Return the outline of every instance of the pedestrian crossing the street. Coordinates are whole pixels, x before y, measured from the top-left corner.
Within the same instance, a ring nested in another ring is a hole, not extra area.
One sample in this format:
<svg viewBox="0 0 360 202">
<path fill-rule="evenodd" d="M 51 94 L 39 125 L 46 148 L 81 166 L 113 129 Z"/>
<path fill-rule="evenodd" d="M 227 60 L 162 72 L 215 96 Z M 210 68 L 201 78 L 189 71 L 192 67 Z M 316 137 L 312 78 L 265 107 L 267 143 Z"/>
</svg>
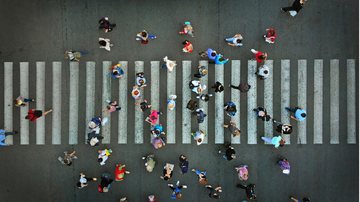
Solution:
<svg viewBox="0 0 360 202">
<path fill-rule="evenodd" d="M 73 145 L 86 143 L 88 130 L 86 125 L 95 115 L 108 119 L 101 130 L 103 144 L 147 144 L 150 136 L 150 125 L 144 121 L 150 110 L 146 112 L 139 110 L 131 96 L 132 87 L 136 84 L 136 72 L 145 72 L 148 86 L 141 90 L 142 99 L 147 99 L 153 110 L 161 110 L 163 118 L 160 122 L 164 127 L 167 137 L 167 144 L 195 144 L 190 134 L 199 128 L 207 134 L 203 144 L 221 144 L 229 140 L 233 144 L 262 144 L 261 136 L 271 137 L 277 134 L 271 121 L 267 122 L 258 121 L 253 109 L 262 103 L 272 117 L 283 123 L 291 123 L 295 130 L 291 135 L 284 135 L 287 144 L 357 144 L 356 83 L 356 59 L 349 59 L 342 61 L 337 59 L 325 60 L 320 59 L 291 61 L 287 59 L 277 61 L 269 60 L 265 62 L 271 73 L 270 77 L 263 81 L 258 79 L 255 73 L 258 65 L 254 60 L 243 61 L 233 60 L 224 65 L 213 65 L 204 60 L 196 62 L 187 60 L 179 62 L 172 72 L 160 73 L 168 70 L 161 67 L 161 62 L 155 60 L 148 63 L 141 61 L 130 62 L 126 61 L 105 61 L 98 63 L 92 61 L 82 62 L 63 62 L 55 61 L 50 63 L 39 61 L 34 63 L 24 62 L 17 63 L 3 62 L 4 75 L 3 80 L 3 128 L 10 131 L 15 130 L 19 131 L 19 139 L 10 135 L 6 137 L 6 143 L 11 145 L 46 144 L 68 144 Z M 201 78 L 201 82 L 207 86 L 205 93 L 212 93 L 213 97 L 207 102 L 199 101 L 199 105 L 207 115 L 203 123 L 197 123 L 195 115 L 187 108 L 188 101 L 197 97 L 189 88 L 189 84 L 198 65 L 214 69 L 214 73 Z M 223 108 L 227 101 L 235 102 L 238 111 L 231 119 L 241 131 L 241 136 L 232 137 L 229 131 L 222 126 L 230 120 Z M 307 110 L 307 119 L 300 123 L 290 119 L 290 114 L 284 109 L 289 106 L 299 106 Z M 53 109 L 52 113 L 38 119 L 33 124 L 24 118 L 29 109 L 48 110 L 49 106 Z M 228 88 L 229 84 L 238 85 L 244 77 L 251 87 L 245 96 L 240 96 L 240 90 Z M 121 79 L 114 79 L 109 76 L 111 66 L 119 62 L 125 73 Z M 36 102 L 19 108 L 14 108 L 14 100 L 18 96 L 34 98 Z M 105 110 L 107 105 L 106 100 L 113 100 L 114 96 L 122 110 L 110 114 Z M 222 82 L 230 96 L 223 93 L 214 93 L 209 80 Z M 36 78 L 34 94 L 30 96 L 29 73 L 32 69 Z M 170 95 L 177 95 L 175 110 L 169 111 L 166 102 Z M 19 79 L 15 79 L 14 70 L 20 69 Z M 80 72 L 84 78 L 85 85 L 81 85 Z M 96 91 L 96 85 L 101 85 L 100 92 Z M 225 75 L 232 74 L 229 80 L 225 79 Z M 346 119 L 346 124 L 339 123 L 341 119 Z M 144 97 L 144 91 L 149 91 L 148 97 Z M 98 108 L 102 108 L 100 115 L 96 113 Z M 102 75 L 96 74 L 100 68 Z M 80 92 L 84 92 L 84 97 L 80 97 Z M 47 77 L 45 71 L 52 73 Z M 31 130 L 32 125 L 36 125 L 35 129 Z M 19 84 L 19 88 L 13 87 Z"/>
</svg>

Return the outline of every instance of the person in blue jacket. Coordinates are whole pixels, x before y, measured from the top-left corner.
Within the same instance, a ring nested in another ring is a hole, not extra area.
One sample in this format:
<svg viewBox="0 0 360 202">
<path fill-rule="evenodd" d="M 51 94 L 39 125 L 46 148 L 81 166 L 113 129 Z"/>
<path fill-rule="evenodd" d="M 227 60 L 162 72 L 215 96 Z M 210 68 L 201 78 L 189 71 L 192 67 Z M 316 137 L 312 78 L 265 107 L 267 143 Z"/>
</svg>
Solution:
<svg viewBox="0 0 360 202">
<path fill-rule="evenodd" d="M 11 135 L 17 134 L 19 132 L 15 131 L 11 132 L 6 132 L 6 130 L 2 129 L 0 129 L 0 146 L 7 146 L 7 144 L 5 142 L 6 136 Z"/>
<path fill-rule="evenodd" d="M 187 188 L 187 186 L 185 185 L 180 185 L 180 183 L 181 182 L 177 181 L 175 188 L 173 184 L 168 184 L 168 185 L 173 191 L 172 196 L 171 194 L 171 199 L 177 200 L 175 199 L 181 199 L 182 197 L 182 196 L 181 192 L 182 188 Z"/>
</svg>

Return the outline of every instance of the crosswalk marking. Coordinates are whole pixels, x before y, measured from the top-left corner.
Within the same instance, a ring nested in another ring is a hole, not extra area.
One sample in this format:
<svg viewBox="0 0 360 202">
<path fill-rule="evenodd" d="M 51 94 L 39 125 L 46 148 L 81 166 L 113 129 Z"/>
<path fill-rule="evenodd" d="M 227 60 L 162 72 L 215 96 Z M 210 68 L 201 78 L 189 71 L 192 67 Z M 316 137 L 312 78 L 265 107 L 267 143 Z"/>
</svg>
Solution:
<svg viewBox="0 0 360 202">
<path fill-rule="evenodd" d="M 167 123 L 166 121 L 167 130 L 166 128 L 167 134 L 167 143 L 170 144 L 175 144 L 176 138 L 176 115 L 177 105 L 174 110 L 166 110 L 167 112 Z M 176 95 L 176 70 L 177 68 L 175 67 L 172 72 L 168 71 L 167 72 L 167 97 L 168 99 L 170 95 Z"/>
<path fill-rule="evenodd" d="M 126 61 L 120 61 L 121 67 L 123 69 L 124 73 L 123 77 L 119 80 L 119 106 L 121 107 L 121 111 L 118 114 L 118 143 L 121 144 L 126 144 L 127 142 L 127 115 L 128 109 L 127 111 L 128 101 L 127 102 L 128 94 L 128 85 L 127 87 L 128 81 L 128 62 Z"/>
<path fill-rule="evenodd" d="M 135 137 L 135 143 L 137 144 L 141 144 L 143 143 L 144 129 L 144 116 L 142 111 L 136 110 L 135 113 Z M 142 61 L 135 61 L 135 74 L 139 72 L 143 72 L 144 70 L 144 62 Z M 141 88 L 141 97 L 139 101 L 138 99 L 136 102 L 141 102 L 140 100 L 143 100 L 144 92 Z M 135 86 L 136 84 L 136 76 L 135 78 Z M 157 92 L 159 92 L 158 90 Z"/>
<path fill-rule="evenodd" d="M 232 102 L 234 102 L 237 107 L 237 111 L 236 115 L 232 118 L 232 121 L 234 121 L 237 127 L 240 129 L 240 117 L 241 113 L 240 108 L 240 91 L 236 89 L 231 88 L 231 98 Z M 236 86 L 240 84 L 241 71 L 240 66 L 241 68 L 241 64 L 240 60 L 232 60 L 231 63 L 231 84 Z M 234 138 L 232 134 L 230 134 L 231 138 L 231 143 L 234 144 L 240 144 L 240 136 Z M 225 134 L 227 133 L 226 131 Z"/>
<path fill-rule="evenodd" d="M 111 129 L 110 131 L 111 125 L 111 115 L 105 110 L 108 104 L 105 100 L 112 100 L 111 93 L 111 77 L 109 74 L 112 63 L 111 61 L 103 61 L 102 66 L 103 74 L 102 99 L 102 113 L 103 121 L 104 121 L 106 117 L 108 119 L 105 125 L 103 126 L 102 127 L 101 132 L 103 137 L 104 137 L 102 141 L 103 144 L 110 144 L 110 135 Z"/>
<path fill-rule="evenodd" d="M 152 107 L 151 108 L 152 110 L 156 110 L 160 111 L 160 107 L 159 105 L 160 101 L 159 97 L 160 91 L 160 62 L 158 61 L 151 61 L 151 102 L 150 102 Z M 150 141 L 151 143 L 151 139 L 150 137 Z M 148 124 L 147 122 L 146 124 Z"/>
<path fill-rule="evenodd" d="M 95 86 L 96 82 L 95 77 L 95 62 L 93 62 L 89 61 L 91 62 L 86 62 L 86 118 L 85 123 L 88 124 L 90 121 L 95 115 Z M 85 142 L 87 142 L 87 135 L 89 132 L 87 125 L 86 125 L 85 136 Z"/>
<path fill-rule="evenodd" d="M 20 144 L 29 144 L 29 121 L 24 117 L 26 116 L 29 109 L 29 104 L 25 106 L 20 108 Z M 24 97 L 25 98 L 29 98 L 29 63 L 27 62 L 20 62 L 20 95 Z"/>
<path fill-rule="evenodd" d="M 269 67 L 270 75 L 267 79 L 264 80 L 264 107 L 267 111 L 269 115 L 274 116 L 273 111 L 273 74 L 274 76 L 273 67 L 273 60 L 267 60 L 266 62 L 265 60 L 265 65 L 267 65 Z M 273 125 L 272 121 L 265 121 L 264 124 L 264 128 L 265 136 L 268 137 L 272 138 L 273 136 Z"/>
<path fill-rule="evenodd" d="M 191 80 L 191 61 L 182 61 L 182 68 L 183 72 L 182 83 L 182 94 L 183 92 L 182 101 L 182 143 L 185 144 L 191 144 L 191 114 L 190 110 L 186 108 L 188 102 L 191 98 L 191 92 L 189 89 L 189 83 Z"/>
<path fill-rule="evenodd" d="M 331 60 L 330 63 L 330 115 L 330 144 L 339 144 L 339 60 Z"/>
<path fill-rule="evenodd" d="M 36 62 L 36 109 L 38 110 L 42 110 L 44 113 L 45 107 L 45 62 Z M 43 115 L 42 117 L 36 120 L 36 144 L 45 144 L 45 118 Z"/>
<path fill-rule="evenodd" d="M 255 72 L 256 74 L 257 68 L 257 64 L 255 60 L 249 60 L 248 63 L 248 83 L 251 87 L 251 90 L 249 90 L 247 98 L 248 98 L 248 106 L 247 111 L 248 119 L 247 117 L 248 128 L 247 132 L 248 138 L 247 142 L 249 143 L 247 144 L 257 144 L 257 123 L 256 116 L 253 110 L 253 109 L 257 107 L 257 78 Z M 263 136 L 263 134 L 260 135 Z"/>
<path fill-rule="evenodd" d="M 208 134 L 208 117 L 205 117 L 204 122 L 199 124 L 199 129 L 204 131 L 204 132 Z M 208 114 L 208 102 L 206 102 L 199 100 L 199 107 L 204 109 L 205 114 Z M 201 78 L 201 83 L 207 86 L 207 92 L 209 92 L 208 79 L 208 75 L 205 76 Z M 200 60 L 202 61 L 199 61 L 199 65 L 204 66 L 208 69 L 208 61 L 204 60 Z M 206 135 L 204 139 L 203 144 L 207 144 L 208 142 L 208 136 L 210 135 Z"/>
<path fill-rule="evenodd" d="M 322 144 L 323 142 L 323 61 L 318 59 L 314 61 L 314 144 Z"/>
<path fill-rule="evenodd" d="M 306 94 L 307 76 L 306 72 L 307 68 L 307 65 L 306 60 L 298 60 L 298 106 L 306 110 L 307 109 L 306 102 L 306 98 L 307 98 Z M 306 139 L 306 125 L 307 119 L 305 119 L 305 120 L 301 122 L 297 122 L 298 129 L 297 134 L 298 132 L 298 139 L 297 143 L 300 144 L 306 144 L 307 140 Z"/>
<path fill-rule="evenodd" d="M 290 107 L 290 60 L 281 60 L 281 122 L 285 124 L 288 123 L 290 123 L 289 112 L 288 113 L 285 109 L 285 107 Z M 286 144 L 290 144 L 290 135 L 283 135 L 284 138 L 286 142 Z"/>
<path fill-rule="evenodd" d="M 356 144 L 356 92 L 356 80 L 355 64 L 355 60 L 353 59 L 348 59 L 347 62 L 347 131 L 348 129 L 347 142 L 349 144 Z"/>
<path fill-rule="evenodd" d="M 220 144 L 224 143 L 224 129 L 223 124 L 224 126 L 224 92 L 220 92 L 222 93 L 215 93 L 215 144 Z M 218 81 L 222 84 L 224 84 L 224 65 L 217 65 L 216 63 L 215 68 L 215 81 Z M 205 132 L 208 133 L 208 131 Z"/>
<path fill-rule="evenodd" d="M 4 129 L 10 131 L 14 130 L 13 129 L 13 63 L 11 62 L 5 62 L 4 65 L 4 92 Z M 13 144 L 13 136 L 7 136 L 5 140 L 7 144 Z"/>
<path fill-rule="evenodd" d="M 62 77 L 61 70 L 61 62 L 52 62 L 53 78 L 52 77 L 53 82 L 52 90 L 53 96 L 52 100 L 53 102 L 52 106 L 53 111 L 52 118 L 52 144 L 61 144 L 61 97 L 62 93 L 61 88 L 61 79 L 62 81 L 61 75 Z"/>
<path fill-rule="evenodd" d="M 78 142 L 78 120 L 79 92 L 79 63 L 77 62 L 70 62 L 70 81 L 69 88 L 70 86 L 69 99 L 69 143 L 70 145 L 79 143 Z"/>
</svg>

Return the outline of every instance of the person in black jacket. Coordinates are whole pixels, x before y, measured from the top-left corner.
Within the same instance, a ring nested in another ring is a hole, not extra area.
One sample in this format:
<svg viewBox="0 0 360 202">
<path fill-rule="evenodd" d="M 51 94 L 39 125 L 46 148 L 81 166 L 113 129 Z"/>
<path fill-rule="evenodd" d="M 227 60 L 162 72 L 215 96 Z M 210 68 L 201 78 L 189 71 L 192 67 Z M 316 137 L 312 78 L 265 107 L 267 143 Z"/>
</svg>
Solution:
<svg viewBox="0 0 360 202">
<path fill-rule="evenodd" d="M 250 200 L 256 200 L 255 188 L 255 184 L 251 184 L 247 185 L 238 184 L 237 187 L 243 189 L 245 189 L 247 197 Z"/>
<path fill-rule="evenodd" d="M 306 0 L 295 0 L 293 4 L 291 5 L 293 6 L 288 7 L 284 7 L 280 9 L 285 12 L 290 12 L 291 15 L 294 16 L 301 10 Z M 296 12 L 297 13 L 293 13 L 293 15 L 290 11 Z"/>
</svg>

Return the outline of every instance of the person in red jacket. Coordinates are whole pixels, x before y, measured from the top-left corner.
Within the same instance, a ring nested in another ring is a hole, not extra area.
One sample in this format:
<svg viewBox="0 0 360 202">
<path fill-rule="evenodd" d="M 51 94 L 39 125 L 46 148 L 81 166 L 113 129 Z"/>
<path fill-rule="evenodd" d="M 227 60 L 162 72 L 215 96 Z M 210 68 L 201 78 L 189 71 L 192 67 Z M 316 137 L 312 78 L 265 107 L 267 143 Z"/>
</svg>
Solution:
<svg viewBox="0 0 360 202">
<path fill-rule="evenodd" d="M 265 41 L 271 44 L 275 43 L 276 35 L 275 29 L 271 28 L 267 28 L 269 29 L 266 29 L 266 34 L 264 35 Z"/>
<path fill-rule="evenodd" d="M 267 58 L 267 53 L 259 52 L 261 51 L 256 51 L 255 49 L 251 49 L 251 52 L 255 54 L 255 58 L 258 63 L 263 63 Z"/>
<path fill-rule="evenodd" d="M 49 110 L 44 112 L 44 113 L 40 110 L 31 109 L 28 111 L 28 115 L 24 118 L 29 120 L 31 120 L 29 121 L 35 122 L 38 117 L 39 119 L 39 117 L 47 115 L 48 113 L 52 112 L 52 109 Z"/>
<path fill-rule="evenodd" d="M 184 51 L 182 52 L 191 53 L 193 52 L 193 46 L 191 42 L 187 40 L 186 39 L 183 43 L 184 46 L 182 50 Z"/>
</svg>

